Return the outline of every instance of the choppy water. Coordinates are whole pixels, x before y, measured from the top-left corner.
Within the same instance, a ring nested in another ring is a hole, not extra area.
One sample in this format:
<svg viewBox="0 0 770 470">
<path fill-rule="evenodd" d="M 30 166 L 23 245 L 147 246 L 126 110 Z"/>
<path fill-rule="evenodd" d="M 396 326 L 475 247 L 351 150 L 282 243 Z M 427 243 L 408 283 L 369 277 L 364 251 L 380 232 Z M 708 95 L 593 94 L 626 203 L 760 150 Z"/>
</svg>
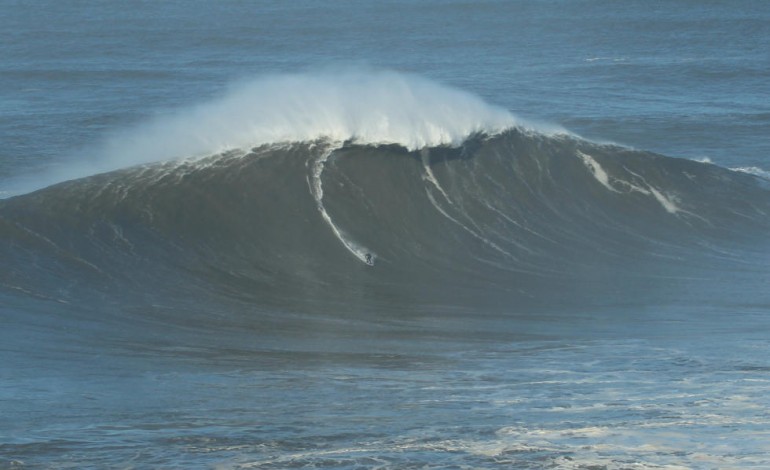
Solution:
<svg viewBox="0 0 770 470">
<path fill-rule="evenodd" d="M 763 2 L 538 2 L 302 3 L 109 2 L 8 4 L 0 21 L 0 196 L 0 432 L 0 468 L 763 468 L 769 465 L 770 307 L 770 192 L 768 151 L 770 10 Z"/>
</svg>

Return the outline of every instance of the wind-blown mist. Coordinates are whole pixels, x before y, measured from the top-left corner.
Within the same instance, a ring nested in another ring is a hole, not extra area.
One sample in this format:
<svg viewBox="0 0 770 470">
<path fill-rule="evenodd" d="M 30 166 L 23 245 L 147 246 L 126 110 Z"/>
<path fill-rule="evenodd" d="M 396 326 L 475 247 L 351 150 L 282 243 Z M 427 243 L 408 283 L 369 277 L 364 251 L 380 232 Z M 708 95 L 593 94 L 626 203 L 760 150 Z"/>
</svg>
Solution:
<svg viewBox="0 0 770 470">
<path fill-rule="evenodd" d="M 104 137 L 102 142 L 81 152 L 88 157 L 73 157 L 66 166 L 23 179 L 12 192 L 23 193 L 58 182 L 135 165 L 178 158 L 207 156 L 232 149 L 247 149 L 268 143 L 313 141 L 319 139 L 366 144 L 398 144 L 412 150 L 428 146 L 449 145 L 457 146 L 468 136 L 480 132 L 491 134 L 516 126 L 529 126 L 505 110 L 486 103 L 475 95 L 417 76 L 391 71 L 360 69 L 269 75 L 239 82 L 230 86 L 224 95 L 204 103 L 172 111 L 126 129 L 114 131 Z M 554 126 L 550 129 L 540 125 L 540 131 L 564 131 Z"/>
<path fill-rule="evenodd" d="M 477 133 L 493 134 L 515 126 L 529 126 L 504 109 L 486 103 L 477 96 L 418 76 L 383 70 L 346 69 L 342 70 L 265 76 L 233 84 L 224 95 L 205 103 L 177 110 L 125 130 L 113 132 L 100 144 L 89 150 L 90 159 L 76 158 L 68 166 L 26 182 L 24 190 L 36 189 L 57 182 L 135 165 L 177 158 L 206 156 L 232 149 L 247 149 L 268 143 L 313 141 L 318 139 L 365 144 L 398 144 L 411 150 L 432 146 L 461 144 L 468 136 Z M 541 131 L 563 130 L 542 126 Z"/>
</svg>

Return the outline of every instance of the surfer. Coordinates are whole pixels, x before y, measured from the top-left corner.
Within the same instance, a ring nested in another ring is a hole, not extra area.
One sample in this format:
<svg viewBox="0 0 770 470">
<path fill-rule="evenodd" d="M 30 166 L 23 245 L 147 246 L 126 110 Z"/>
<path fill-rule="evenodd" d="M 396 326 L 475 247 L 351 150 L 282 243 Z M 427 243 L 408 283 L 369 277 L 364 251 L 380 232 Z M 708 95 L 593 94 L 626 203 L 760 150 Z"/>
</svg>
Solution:
<svg viewBox="0 0 770 470">
<path fill-rule="evenodd" d="M 365 256 L 365 261 L 367 265 L 373 266 L 374 265 L 373 258 L 371 254 L 372 253 L 366 253 Z"/>
</svg>

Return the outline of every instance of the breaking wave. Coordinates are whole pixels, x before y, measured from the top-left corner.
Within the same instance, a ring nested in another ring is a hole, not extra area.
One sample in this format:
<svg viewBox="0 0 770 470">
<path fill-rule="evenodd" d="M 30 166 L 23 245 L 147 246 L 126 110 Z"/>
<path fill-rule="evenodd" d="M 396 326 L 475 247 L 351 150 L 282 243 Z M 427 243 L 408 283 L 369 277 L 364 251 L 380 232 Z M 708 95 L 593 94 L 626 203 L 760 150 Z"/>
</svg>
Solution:
<svg viewBox="0 0 770 470">
<path fill-rule="evenodd" d="M 766 231 L 770 209 L 770 197 L 754 177 L 705 164 L 513 128 L 495 137 L 474 136 L 458 147 L 434 147 L 411 151 L 398 145 L 379 146 L 323 141 L 266 145 L 205 158 L 146 165 L 69 182 L 0 202 L 3 264 L 12 266 L 0 279 L 4 288 L 70 303 L 80 290 L 98 290 L 101 296 L 162 292 L 174 298 L 211 298 L 212 294 L 274 305 L 348 299 L 374 292 L 406 302 L 473 302 L 476 297 L 502 302 L 555 299 L 554 286 L 560 284 L 559 295 L 587 293 L 585 282 L 593 278 L 592 288 L 605 288 L 624 273 L 666 271 L 663 266 L 711 254 L 722 257 L 718 248 Z"/>
<path fill-rule="evenodd" d="M 678 279 L 693 279 L 765 248 L 770 218 L 770 193 L 757 177 L 712 165 L 582 140 L 570 134 L 527 128 L 508 113 L 467 94 L 412 77 L 379 72 L 370 76 L 352 74 L 342 78 L 297 76 L 267 79 L 241 89 L 226 100 L 200 107 L 191 114 L 150 124 L 139 146 L 126 144 L 126 154 L 137 152 L 144 159 L 205 153 L 209 155 L 139 165 L 58 184 L 32 193 L 0 201 L 0 258 L 7 269 L 0 271 L 0 297 L 38 299 L 44 304 L 71 306 L 80 315 L 132 312 L 178 324 L 209 325 L 214 311 L 219 321 L 256 325 L 282 321 L 286 312 L 311 314 L 415 311 L 424 306 L 463 306 L 474 311 L 545 309 L 555 305 L 588 306 L 631 301 L 661 290 L 676 298 Z"/>
<path fill-rule="evenodd" d="M 96 155 L 91 159 L 81 158 L 54 173 L 40 176 L 25 185 L 31 190 L 61 181 L 146 163 L 193 156 L 207 156 L 231 150 L 282 142 L 306 142 L 322 139 L 363 144 L 397 144 L 411 150 L 440 145 L 459 145 L 470 135 L 477 133 L 496 133 L 514 126 L 536 128 L 503 109 L 489 104 L 472 94 L 413 75 L 389 71 L 352 68 L 324 72 L 271 75 L 233 85 L 221 96 L 199 105 L 168 112 L 135 127 L 112 133 L 100 145 L 83 153 Z M 540 132 L 567 133 L 563 128 L 541 124 L 536 126 Z"/>
</svg>

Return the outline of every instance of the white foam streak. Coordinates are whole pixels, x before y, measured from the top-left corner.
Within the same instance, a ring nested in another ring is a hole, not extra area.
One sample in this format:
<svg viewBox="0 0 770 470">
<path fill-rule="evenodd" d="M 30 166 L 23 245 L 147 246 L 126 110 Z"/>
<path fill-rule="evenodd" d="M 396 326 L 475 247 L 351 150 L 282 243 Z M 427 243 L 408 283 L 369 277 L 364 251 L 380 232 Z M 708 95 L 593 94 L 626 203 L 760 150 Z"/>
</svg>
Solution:
<svg viewBox="0 0 770 470">
<path fill-rule="evenodd" d="M 621 192 L 612 184 L 614 183 L 625 188 L 629 191 L 636 192 L 652 197 L 669 213 L 675 215 L 681 212 L 687 214 L 698 217 L 690 212 L 682 210 L 674 201 L 673 197 L 665 195 L 659 190 L 647 183 L 645 179 L 640 175 L 631 171 L 627 168 L 624 169 L 639 180 L 646 187 L 642 187 L 633 183 L 610 176 L 593 157 L 578 150 L 577 155 L 598 182 L 607 189 L 616 193 Z"/>
<path fill-rule="evenodd" d="M 597 181 L 599 181 L 604 187 L 613 192 L 618 192 L 610 183 L 609 175 L 606 172 L 593 157 L 580 151 L 577 151 L 578 156 L 580 157 L 585 165 L 593 175 Z"/>
<path fill-rule="evenodd" d="M 770 171 L 754 166 L 748 167 L 741 167 L 731 168 L 731 170 L 736 172 L 745 173 L 760 177 L 764 179 L 770 180 Z"/>
<path fill-rule="evenodd" d="M 340 145 L 331 145 L 331 147 L 322 151 L 320 155 L 312 161 L 308 183 L 311 194 L 314 198 L 319 212 L 324 220 L 331 229 L 334 234 L 347 250 L 361 261 L 369 265 L 373 265 L 377 256 L 366 248 L 359 245 L 346 236 L 340 228 L 336 225 L 323 204 L 323 196 L 322 175 L 326 162 L 331 155 Z"/>
</svg>

